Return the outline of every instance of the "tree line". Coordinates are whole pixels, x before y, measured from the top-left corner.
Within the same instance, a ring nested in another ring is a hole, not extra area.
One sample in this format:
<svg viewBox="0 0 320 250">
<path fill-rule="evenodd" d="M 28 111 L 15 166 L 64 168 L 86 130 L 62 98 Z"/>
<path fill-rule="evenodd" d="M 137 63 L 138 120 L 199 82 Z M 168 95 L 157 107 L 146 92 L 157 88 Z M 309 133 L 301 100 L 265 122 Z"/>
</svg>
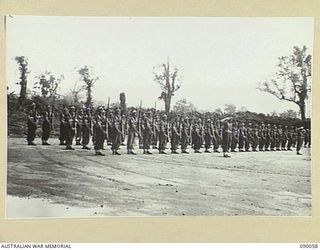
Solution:
<svg viewBox="0 0 320 250">
<path fill-rule="evenodd" d="M 299 107 L 300 115 L 302 120 L 306 120 L 306 100 L 308 99 L 311 89 L 311 71 L 312 57 L 307 52 L 306 45 L 301 48 L 294 46 L 292 54 L 279 57 L 276 70 L 271 77 L 260 82 L 257 88 L 262 91 L 272 95 L 280 100 L 294 103 Z M 50 71 L 46 71 L 38 76 L 36 78 L 33 89 L 38 91 L 39 94 L 35 93 L 31 94 L 32 100 L 47 106 L 53 110 L 57 104 L 65 106 L 72 104 L 79 107 L 83 105 L 87 107 L 93 107 L 93 100 L 92 91 L 99 77 L 95 75 L 93 69 L 86 65 L 76 70 L 78 72 L 81 85 L 76 85 L 70 90 L 71 100 L 65 95 L 60 95 L 57 90 L 64 79 L 63 75 L 57 76 L 53 75 Z M 166 62 L 154 67 L 153 75 L 153 79 L 160 87 L 160 94 L 158 99 L 164 102 L 165 109 L 165 113 L 170 114 L 172 107 L 172 100 L 177 92 L 181 87 L 181 75 L 178 67 L 174 65 L 167 58 Z M 27 77 L 30 72 L 27 58 L 23 56 L 17 56 L 15 59 L 18 65 L 20 75 L 18 85 L 20 85 L 19 102 L 19 106 L 24 107 L 28 102 L 28 79 Z M 173 112 L 189 112 L 196 111 L 196 107 L 185 99 L 182 99 L 177 102 L 173 108 Z M 227 104 L 224 109 L 228 113 L 235 113 L 235 106 L 231 104 Z M 281 115 L 291 117 L 295 115 L 292 109 Z M 86 99 L 83 103 L 80 100 L 80 94 L 85 91 Z M 120 104 L 124 106 L 125 100 L 125 93 L 122 93 L 122 97 L 120 97 Z M 215 112 L 222 112 L 218 108 Z M 8 96 L 13 95 L 13 93 L 8 93 Z"/>
</svg>

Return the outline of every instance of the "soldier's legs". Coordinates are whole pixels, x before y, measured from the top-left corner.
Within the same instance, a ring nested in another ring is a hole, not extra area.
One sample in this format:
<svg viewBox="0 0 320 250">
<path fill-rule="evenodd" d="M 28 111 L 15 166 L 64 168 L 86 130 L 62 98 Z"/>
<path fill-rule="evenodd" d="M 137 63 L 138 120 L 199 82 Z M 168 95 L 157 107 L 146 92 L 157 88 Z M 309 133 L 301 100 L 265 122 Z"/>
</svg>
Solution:
<svg viewBox="0 0 320 250">
<path fill-rule="evenodd" d="M 28 127 L 27 137 L 28 145 L 35 145 L 34 142 L 33 142 L 36 136 L 36 129 L 32 127 Z"/>
<path fill-rule="evenodd" d="M 297 140 L 297 144 L 296 149 L 297 154 L 302 154 L 300 152 L 302 144 L 303 144 L 303 139 L 302 138 L 298 138 Z"/>
<path fill-rule="evenodd" d="M 43 128 L 42 131 L 42 145 L 48 145 L 50 144 L 46 141 L 49 139 L 50 135 L 50 128 Z"/>
</svg>

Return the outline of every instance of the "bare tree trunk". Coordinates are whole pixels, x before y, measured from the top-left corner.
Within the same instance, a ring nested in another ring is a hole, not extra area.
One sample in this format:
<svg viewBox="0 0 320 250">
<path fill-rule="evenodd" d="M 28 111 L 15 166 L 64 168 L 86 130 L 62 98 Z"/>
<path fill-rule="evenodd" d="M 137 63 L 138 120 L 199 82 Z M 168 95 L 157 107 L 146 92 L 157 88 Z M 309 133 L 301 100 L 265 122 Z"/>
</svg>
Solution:
<svg viewBox="0 0 320 250">
<path fill-rule="evenodd" d="M 304 101 L 302 101 L 299 105 L 301 117 L 302 120 L 305 120 L 306 118 L 305 114 L 306 110 L 306 106 Z"/>
<path fill-rule="evenodd" d="M 26 69 L 22 68 L 21 76 L 20 89 L 20 94 L 19 101 L 20 105 L 22 105 L 26 99 L 27 89 L 27 82 L 25 73 Z"/>
</svg>

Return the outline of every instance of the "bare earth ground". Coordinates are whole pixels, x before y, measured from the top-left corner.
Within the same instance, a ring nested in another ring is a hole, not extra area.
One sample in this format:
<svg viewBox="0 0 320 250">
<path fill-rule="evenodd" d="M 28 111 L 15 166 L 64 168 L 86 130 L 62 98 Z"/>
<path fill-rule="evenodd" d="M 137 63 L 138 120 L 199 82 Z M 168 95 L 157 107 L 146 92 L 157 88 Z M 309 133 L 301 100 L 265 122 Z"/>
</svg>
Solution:
<svg viewBox="0 0 320 250">
<path fill-rule="evenodd" d="M 25 138 L 8 138 L 7 213 L 7 218 L 30 217 L 72 217 L 105 216 L 140 216 L 211 215 L 236 215 L 311 216 L 311 186 L 310 182 L 311 168 L 310 149 L 302 149 L 303 156 L 297 156 L 294 151 L 231 153 L 232 158 L 223 158 L 221 154 L 196 154 L 192 153 L 188 155 L 143 155 L 139 149 L 135 151 L 139 154 L 134 156 L 130 155 L 112 156 L 109 147 L 104 152 L 108 155 L 98 157 L 94 155 L 94 150 L 87 151 L 76 145 L 76 151 L 66 151 L 63 146 L 58 146 L 58 139 L 51 139 L 51 146 L 27 146 Z M 125 146 L 120 152 L 125 153 Z"/>
</svg>

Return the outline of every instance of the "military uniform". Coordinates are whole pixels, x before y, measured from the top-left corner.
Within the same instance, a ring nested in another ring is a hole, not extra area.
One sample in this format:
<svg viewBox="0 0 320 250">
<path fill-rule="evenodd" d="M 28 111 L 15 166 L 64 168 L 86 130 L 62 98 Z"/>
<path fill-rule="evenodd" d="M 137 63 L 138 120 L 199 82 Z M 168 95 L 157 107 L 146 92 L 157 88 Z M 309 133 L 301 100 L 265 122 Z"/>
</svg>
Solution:
<svg viewBox="0 0 320 250">
<path fill-rule="evenodd" d="M 236 152 L 236 149 L 239 141 L 238 134 L 238 130 L 236 126 L 232 127 L 231 143 L 230 149 L 231 147 L 231 152 Z"/>
<path fill-rule="evenodd" d="M 229 149 L 230 141 L 232 137 L 232 124 L 230 122 L 226 121 L 224 121 L 222 125 L 222 145 L 223 153 L 224 157 L 231 157 L 227 154 L 229 151 Z"/>
<path fill-rule="evenodd" d="M 205 151 L 206 153 L 210 153 L 209 149 L 211 148 L 213 134 L 212 133 L 212 129 L 210 120 L 208 120 L 204 128 L 204 137 L 205 147 Z"/>
<path fill-rule="evenodd" d="M 244 150 L 245 139 L 246 139 L 245 133 L 245 129 L 244 124 L 241 124 L 241 125 L 238 131 L 239 145 L 238 143 L 239 152 L 243 152 Z"/>
<path fill-rule="evenodd" d="M 128 130 L 127 147 L 127 153 L 130 154 L 136 154 L 133 151 L 133 147 L 135 140 L 136 134 L 138 133 L 136 125 L 136 122 L 135 115 L 128 119 Z"/>
<path fill-rule="evenodd" d="M 88 108 L 82 117 L 82 128 L 81 126 L 82 134 L 82 149 L 85 149 L 90 150 L 90 146 L 89 148 L 88 145 L 90 141 L 90 135 L 92 135 L 92 120 L 91 116 L 90 111 Z"/>
<path fill-rule="evenodd" d="M 51 124 L 46 111 L 45 113 L 44 111 L 43 115 L 42 132 L 42 145 L 51 145 L 47 142 L 50 136 L 51 128 Z"/>
<path fill-rule="evenodd" d="M 202 141 L 201 143 L 201 136 L 202 138 L 200 131 L 199 125 L 198 124 L 194 124 L 193 127 L 191 134 L 192 140 L 192 146 L 194 150 L 195 153 L 201 153 L 200 150 Z"/>
<path fill-rule="evenodd" d="M 120 153 L 118 151 L 120 147 L 121 143 L 121 137 L 122 133 L 120 125 L 120 119 L 122 119 L 118 116 L 115 116 L 113 120 L 112 127 L 112 146 L 111 148 L 114 155 L 120 155 Z"/>
<path fill-rule="evenodd" d="M 183 121 L 182 123 L 181 132 L 181 152 L 184 153 L 188 154 L 187 149 L 190 136 L 189 135 L 189 125 L 187 121 Z"/>
<path fill-rule="evenodd" d="M 257 148 L 259 143 L 259 133 L 257 127 L 255 127 L 254 129 L 253 127 L 252 134 L 252 151 L 257 152 Z"/>
<path fill-rule="evenodd" d="M 168 130 L 167 126 L 168 126 L 166 121 L 166 117 L 165 117 L 160 121 L 159 128 L 159 144 L 158 149 L 160 154 L 164 154 L 165 152 L 166 147 L 168 139 Z"/>
<path fill-rule="evenodd" d="M 302 127 L 298 129 L 297 132 L 297 144 L 296 149 L 297 155 L 301 155 L 300 151 L 303 144 L 303 143 L 305 136 L 305 132 L 306 132 L 303 127 Z"/>
<path fill-rule="evenodd" d="M 151 143 L 152 135 L 153 134 L 151 126 L 151 122 L 149 118 L 145 116 L 143 119 L 142 135 L 143 139 L 143 153 L 146 154 L 153 154 L 149 151 Z"/>
<path fill-rule="evenodd" d="M 176 151 L 178 148 L 180 140 L 180 134 L 179 134 L 176 122 L 172 122 L 171 127 L 171 152 L 175 154 L 178 154 L 178 152 Z"/>
<path fill-rule="evenodd" d="M 33 104 L 32 109 L 28 112 L 27 119 L 27 139 L 28 145 L 35 145 L 35 143 L 33 142 L 36 136 L 37 122 L 37 120 L 38 116 L 35 108 L 35 104 Z"/>
<path fill-rule="evenodd" d="M 97 114 L 93 128 L 93 132 L 95 140 L 94 144 L 94 148 L 97 156 L 98 155 L 104 156 L 104 154 L 100 151 L 103 149 L 104 139 L 105 141 L 106 132 L 103 127 L 101 121 L 101 117 L 98 115 Z"/>
</svg>

